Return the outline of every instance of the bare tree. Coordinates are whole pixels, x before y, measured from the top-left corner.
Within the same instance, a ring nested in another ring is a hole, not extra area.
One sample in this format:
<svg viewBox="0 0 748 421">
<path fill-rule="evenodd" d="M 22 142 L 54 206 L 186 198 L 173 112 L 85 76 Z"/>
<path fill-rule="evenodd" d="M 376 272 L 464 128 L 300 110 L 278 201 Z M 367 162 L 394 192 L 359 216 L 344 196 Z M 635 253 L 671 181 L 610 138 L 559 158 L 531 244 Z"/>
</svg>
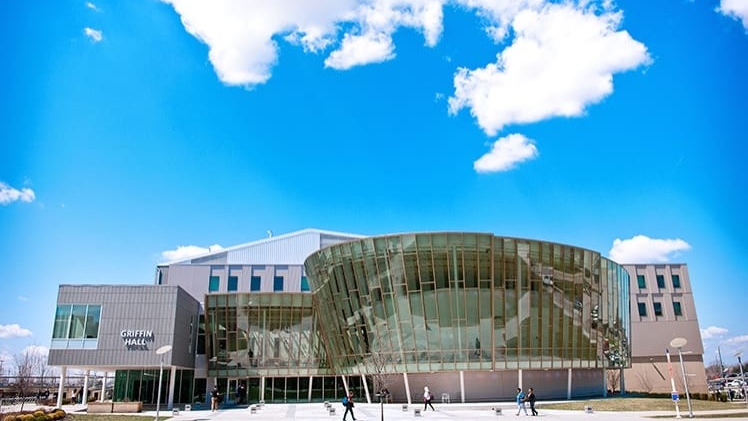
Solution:
<svg viewBox="0 0 748 421">
<path fill-rule="evenodd" d="M 16 372 L 15 375 L 15 383 L 14 388 L 17 394 L 21 399 L 21 406 L 20 410 L 23 411 L 23 407 L 25 402 L 25 398 L 30 395 L 33 385 L 33 379 L 35 359 L 35 355 L 30 348 L 26 348 L 22 353 L 17 354 L 14 358 Z"/>
</svg>

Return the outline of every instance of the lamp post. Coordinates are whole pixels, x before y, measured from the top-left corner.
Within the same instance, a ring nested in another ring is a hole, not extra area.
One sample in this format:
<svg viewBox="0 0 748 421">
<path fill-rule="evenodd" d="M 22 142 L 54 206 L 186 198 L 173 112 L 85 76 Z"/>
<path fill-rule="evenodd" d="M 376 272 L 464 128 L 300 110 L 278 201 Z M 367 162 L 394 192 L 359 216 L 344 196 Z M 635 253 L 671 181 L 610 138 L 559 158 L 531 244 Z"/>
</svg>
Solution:
<svg viewBox="0 0 748 421">
<path fill-rule="evenodd" d="M 676 389 L 673 375 L 673 371 L 669 351 L 669 349 L 666 349 L 666 355 L 671 384 L 672 392 L 672 400 L 674 401 L 676 414 L 676 418 L 680 419 L 681 417 L 678 404 L 679 397 Z"/>
<path fill-rule="evenodd" d="M 743 390 L 743 395 L 746 400 L 746 404 L 748 407 L 748 395 L 746 391 L 746 381 L 743 370 L 742 361 L 741 362 L 742 351 L 738 351 L 735 355 L 737 358 L 740 370 L 742 386 Z"/>
<path fill-rule="evenodd" d="M 689 418 L 693 418 L 693 415 L 688 386 L 688 384 L 684 367 L 681 348 L 687 344 L 687 339 L 680 337 L 678 337 L 673 339 L 670 343 L 670 345 L 677 348 L 678 350 L 681 368 L 683 379 L 687 400 L 689 413 Z"/>
<path fill-rule="evenodd" d="M 160 403 L 162 383 L 164 358 L 163 355 L 172 350 L 172 345 L 166 345 L 161 347 L 156 350 L 156 354 L 160 356 L 160 363 L 159 378 L 157 395 L 156 416 L 155 420 L 160 421 Z"/>
</svg>

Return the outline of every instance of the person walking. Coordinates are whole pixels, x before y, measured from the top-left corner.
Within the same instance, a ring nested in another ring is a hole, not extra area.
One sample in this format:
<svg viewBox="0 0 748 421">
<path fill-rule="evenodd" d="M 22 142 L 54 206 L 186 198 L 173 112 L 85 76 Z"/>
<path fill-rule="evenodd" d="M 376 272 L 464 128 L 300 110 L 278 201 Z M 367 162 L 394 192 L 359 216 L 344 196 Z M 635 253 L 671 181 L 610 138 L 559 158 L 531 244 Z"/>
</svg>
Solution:
<svg viewBox="0 0 748 421">
<path fill-rule="evenodd" d="M 217 409 L 218 411 L 220 394 L 216 386 L 214 386 L 211 392 L 211 412 L 215 412 Z"/>
<path fill-rule="evenodd" d="M 530 409 L 533 416 L 537 416 L 539 414 L 538 413 L 535 408 L 535 404 L 536 398 L 533 388 L 529 388 L 527 394 L 526 399 L 530 404 Z"/>
<path fill-rule="evenodd" d="M 525 416 L 529 415 L 525 404 L 525 399 L 526 397 L 524 393 L 521 388 L 518 387 L 517 390 L 516 400 L 517 404 L 517 411 L 516 415 L 519 416 L 521 411 L 524 410 Z"/>
<path fill-rule="evenodd" d="M 432 411 L 436 411 L 435 410 L 432 404 L 433 399 L 433 395 L 430 390 L 428 386 L 425 386 L 424 389 L 423 399 L 424 403 L 424 413 L 430 405 Z"/>
<path fill-rule="evenodd" d="M 353 410 L 354 407 L 353 396 L 352 392 L 349 392 L 347 396 L 343 398 L 343 404 L 346 408 L 345 412 L 344 413 L 343 421 L 345 421 L 348 413 L 350 412 L 351 415 L 353 420 L 354 421 L 356 420 Z"/>
</svg>

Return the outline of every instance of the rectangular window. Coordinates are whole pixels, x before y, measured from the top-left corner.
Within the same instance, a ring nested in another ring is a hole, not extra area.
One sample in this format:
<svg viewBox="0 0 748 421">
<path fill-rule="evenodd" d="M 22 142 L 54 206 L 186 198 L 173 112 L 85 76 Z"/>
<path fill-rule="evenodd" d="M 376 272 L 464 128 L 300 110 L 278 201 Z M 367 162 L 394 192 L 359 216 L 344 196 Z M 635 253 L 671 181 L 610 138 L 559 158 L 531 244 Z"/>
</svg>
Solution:
<svg viewBox="0 0 748 421">
<path fill-rule="evenodd" d="M 68 335 L 68 339 L 84 339 L 84 331 L 86 315 L 87 305 L 72 305 L 72 311 L 70 327 Z"/>
<path fill-rule="evenodd" d="M 638 303 L 638 310 L 639 316 L 644 317 L 647 315 L 646 307 L 646 303 L 640 303 L 642 302 Z"/>
<path fill-rule="evenodd" d="M 252 276 L 250 282 L 250 290 L 253 291 L 261 291 L 261 277 L 259 276 Z"/>
<path fill-rule="evenodd" d="M 665 286 L 664 275 L 656 275 L 657 284 L 658 288 L 665 288 Z"/>
<path fill-rule="evenodd" d="M 682 316 L 682 310 L 681 303 L 679 302 L 673 302 L 674 315 L 677 316 Z"/>
<path fill-rule="evenodd" d="M 681 288 L 680 278 L 679 275 L 675 274 L 672 275 L 672 280 L 673 288 Z"/>
<path fill-rule="evenodd" d="M 72 306 L 68 305 L 59 305 L 56 310 L 55 319 L 53 329 L 53 339 L 66 339 L 69 329 L 69 325 Z"/>
<path fill-rule="evenodd" d="M 206 334 L 205 323 L 205 315 L 199 315 L 198 324 L 196 354 L 201 355 L 205 355 L 205 338 Z"/>
<path fill-rule="evenodd" d="M 238 290 L 238 277 L 236 276 L 229 276 L 228 280 L 227 289 L 230 292 L 234 292 Z"/>
<path fill-rule="evenodd" d="M 273 290 L 276 292 L 282 292 L 284 289 L 284 277 L 282 276 L 275 276 L 274 279 L 273 286 Z"/>
<path fill-rule="evenodd" d="M 86 321 L 85 328 L 85 339 L 94 339 L 98 338 L 99 324 L 101 309 L 101 305 L 89 305 L 87 309 Z"/>
<path fill-rule="evenodd" d="M 637 281 L 639 290 L 640 289 L 646 289 L 646 284 L 645 275 L 637 275 Z"/>
<path fill-rule="evenodd" d="M 310 288 L 308 280 L 306 276 L 302 276 L 301 279 L 301 292 L 310 291 Z"/>
<path fill-rule="evenodd" d="M 53 331 L 53 339 L 97 339 L 98 335 L 101 313 L 101 305 L 87 305 L 59 305 L 56 310 Z"/>
<path fill-rule="evenodd" d="M 210 276 L 209 283 L 209 292 L 215 292 L 219 291 L 219 277 L 217 276 Z"/>
<path fill-rule="evenodd" d="M 654 303 L 654 312 L 655 316 L 662 316 L 662 307 L 661 303 L 657 302 Z"/>
</svg>

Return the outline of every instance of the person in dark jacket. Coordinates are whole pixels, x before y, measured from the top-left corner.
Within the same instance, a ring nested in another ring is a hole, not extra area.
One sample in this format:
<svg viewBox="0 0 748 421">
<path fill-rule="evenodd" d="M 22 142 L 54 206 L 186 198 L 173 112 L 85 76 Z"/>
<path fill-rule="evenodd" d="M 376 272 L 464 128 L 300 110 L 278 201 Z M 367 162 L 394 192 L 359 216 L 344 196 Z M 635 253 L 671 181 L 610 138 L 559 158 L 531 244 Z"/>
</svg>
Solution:
<svg viewBox="0 0 748 421">
<path fill-rule="evenodd" d="M 529 388 L 526 396 L 526 400 L 530 403 L 530 406 L 531 412 L 533 416 L 537 416 L 539 414 L 538 413 L 535 408 L 535 404 L 536 398 L 533 388 Z"/>
<path fill-rule="evenodd" d="M 351 415 L 353 420 L 354 421 L 356 420 L 353 410 L 354 406 L 353 397 L 353 393 L 349 392 L 348 396 L 345 398 L 344 403 L 346 409 L 344 413 L 343 421 L 345 421 L 348 413 L 350 412 Z"/>
</svg>

